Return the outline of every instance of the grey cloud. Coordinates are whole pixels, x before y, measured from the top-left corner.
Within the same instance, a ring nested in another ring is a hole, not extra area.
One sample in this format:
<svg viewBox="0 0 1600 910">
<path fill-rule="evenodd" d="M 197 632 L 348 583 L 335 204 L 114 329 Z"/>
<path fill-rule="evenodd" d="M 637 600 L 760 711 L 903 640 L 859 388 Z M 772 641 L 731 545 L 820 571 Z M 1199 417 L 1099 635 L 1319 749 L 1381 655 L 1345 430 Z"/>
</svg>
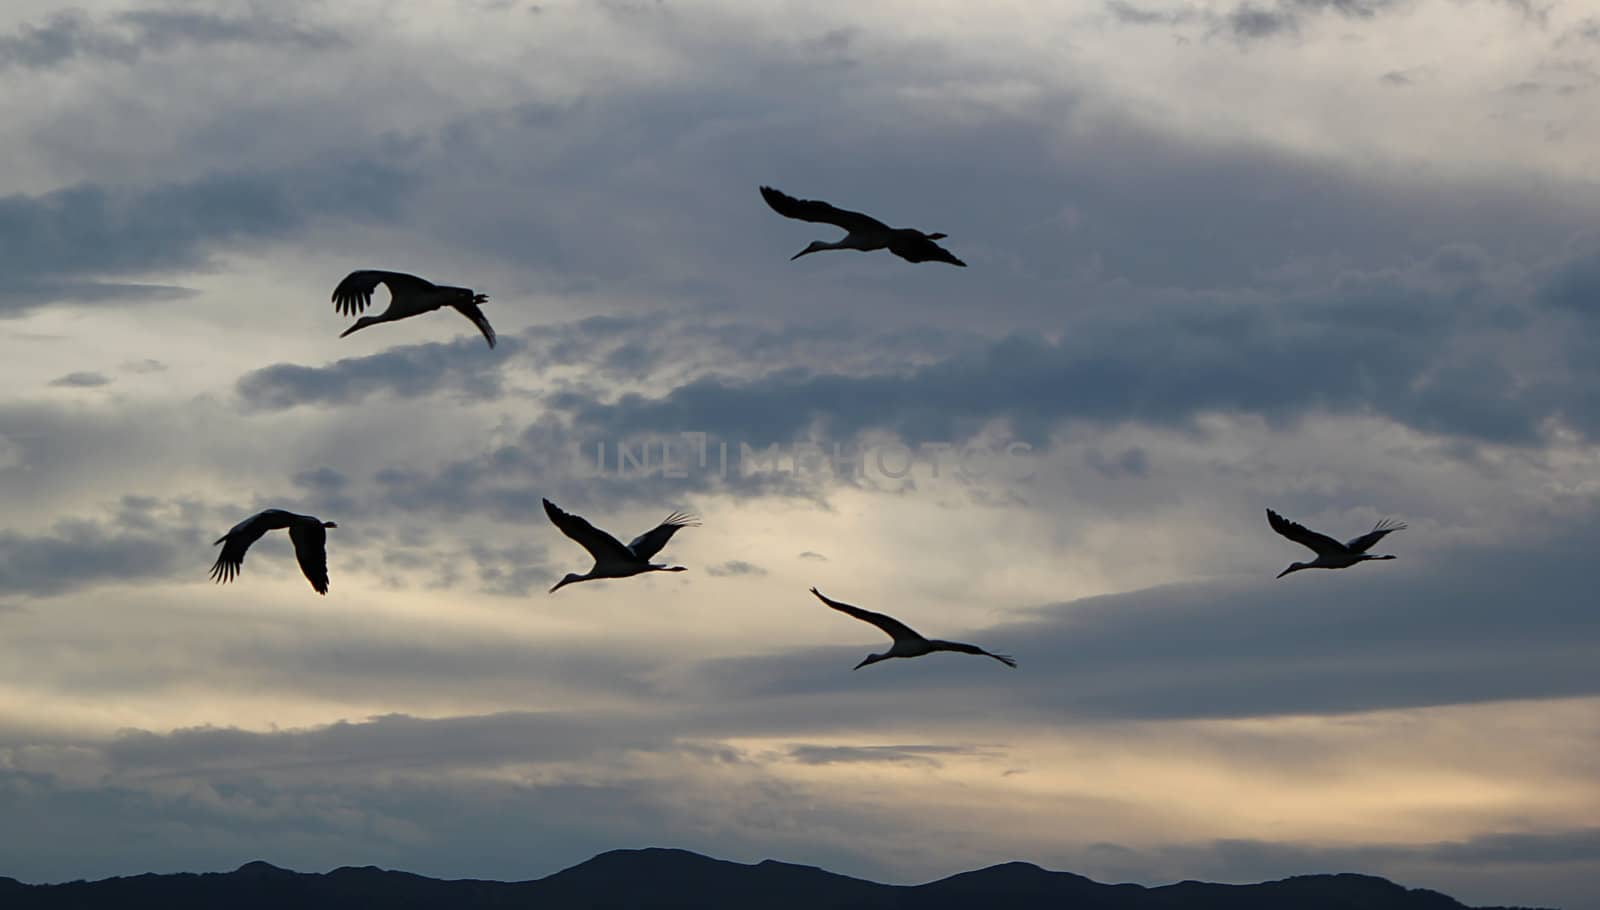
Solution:
<svg viewBox="0 0 1600 910">
<path fill-rule="evenodd" d="M 388 394 L 407 399 L 439 394 L 455 394 L 471 401 L 493 400 L 502 394 L 501 357 L 515 356 L 523 347 L 515 338 L 503 338 L 498 348 L 490 352 L 476 335 L 449 341 L 395 347 L 379 354 L 341 359 L 328 367 L 311 367 L 284 363 L 258 369 L 243 376 L 236 384 L 236 392 L 247 407 L 260 411 L 278 411 L 302 405 L 354 405 L 375 394 Z M 442 320 L 454 313 L 432 314 Z"/>
<path fill-rule="evenodd" d="M 394 760 L 397 765 L 421 765 L 440 770 L 463 766 L 488 767 L 517 762 L 555 762 L 590 758 L 600 753 L 633 748 L 667 749 L 673 744 L 669 724 L 631 716 L 625 719 L 552 712 L 426 719 L 397 714 L 294 731 L 270 733 L 211 727 L 181 729 L 165 735 L 131 730 L 105 746 L 104 752 L 113 763 L 131 772 L 155 772 L 209 767 L 250 766 L 281 767 L 286 763 L 353 769 Z"/>
<path fill-rule="evenodd" d="M 50 382 L 51 386 L 58 387 L 81 388 L 91 388 L 104 386 L 109 384 L 113 381 L 102 373 L 86 371 L 80 371 L 64 375 Z"/>
<path fill-rule="evenodd" d="M 131 533 L 119 527 L 110 527 L 91 520 L 60 521 L 47 533 L 32 535 L 11 531 L 0 531 L 0 594 L 54 595 L 85 586 L 114 581 L 119 583 L 162 577 L 176 570 L 181 542 L 166 534 Z"/>
<path fill-rule="evenodd" d="M 1279 0 L 1273 7 L 1263 7 L 1247 2 L 1237 7 L 1224 18 L 1224 25 L 1235 37 L 1241 39 L 1254 39 L 1267 38 L 1282 34 L 1298 34 L 1307 14 L 1334 13 L 1346 19 L 1374 19 L 1378 13 L 1401 4 L 1406 0 Z"/>
<path fill-rule="evenodd" d="M 752 575 L 759 576 L 768 574 L 764 568 L 741 560 L 733 560 L 717 566 L 710 566 L 706 568 L 707 574 L 717 577 L 740 576 Z"/>
<path fill-rule="evenodd" d="M 788 752 L 789 759 L 805 764 L 820 765 L 847 763 L 875 763 L 939 765 L 938 756 L 974 754 L 977 750 L 971 747 L 932 745 L 898 745 L 857 747 L 827 746 L 800 744 L 791 747 Z"/>
<path fill-rule="evenodd" d="M 1563 46 L 1573 42 L 1594 43 L 1600 43 L 1600 17 L 1586 17 L 1572 25 L 1556 42 L 1557 47 Z"/>
<path fill-rule="evenodd" d="M 1402 4 L 1407 0 L 1279 0 L 1264 6 L 1248 0 L 1221 14 L 1187 5 L 1168 9 L 1154 9 L 1135 6 L 1122 0 L 1107 0 L 1106 6 L 1113 19 L 1123 24 L 1144 26 L 1160 24 L 1174 25 L 1195 22 L 1207 23 L 1211 34 L 1226 32 L 1237 39 L 1245 41 L 1299 33 L 1306 17 L 1313 14 L 1332 13 L 1347 19 L 1373 20 L 1379 13 Z"/>
<path fill-rule="evenodd" d="M 1541 865 L 1580 862 L 1600 863 L 1600 827 L 1570 831 L 1527 833 L 1492 833 L 1475 836 L 1467 840 L 1426 846 L 1421 851 L 1426 858 L 1461 864 L 1489 863 L 1493 864 L 1508 863 Z"/>
<path fill-rule="evenodd" d="M 1600 316 L 1600 249 L 1572 259 L 1556 268 L 1537 292 L 1537 300 L 1547 306 L 1570 311 L 1588 317 Z"/>
<path fill-rule="evenodd" d="M 1097 448 L 1089 448 L 1084 455 L 1088 465 L 1103 476 L 1108 478 L 1121 476 L 1144 477 L 1149 473 L 1149 456 L 1143 448 L 1131 447 L 1109 458 Z"/>
<path fill-rule="evenodd" d="M 147 374 L 167 371 L 167 365 L 161 361 L 151 358 L 144 359 L 126 362 L 120 367 L 123 371 L 135 374 Z"/>
<path fill-rule="evenodd" d="M 83 301 L 161 299 L 182 292 L 175 289 L 89 280 L 199 266 L 211 249 L 240 239 L 278 237 L 320 215 L 335 215 L 360 220 L 378 219 L 393 213 L 408 190 L 409 178 L 378 160 L 332 160 L 298 168 L 266 172 L 218 173 L 188 181 L 144 188 L 115 187 L 84 183 L 35 196 L 17 194 L 0 199 L 0 268 L 13 277 L 0 292 L 0 314 L 21 312 L 52 300 L 71 299 Z"/>
<path fill-rule="evenodd" d="M 1538 381 L 1522 381 L 1524 366 L 1506 358 L 1512 347 L 1480 343 L 1489 332 L 1503 340 L 1512 331 L 1546 346 L 1564 333 L 1531 302 L 1578 310 L 1600 302 L 1600 258 L 1576 257 L 1546 278 L 1514 270 L 1491 272 L 1476 248 L 1454 246 L 1398 269 L 1343 273 L 1321 286 L 1200 299 L 1142 304 L 1137 318 L 1125 312 L 1079 316 L 1053 340 L 1036 330 L 995 341 L 976 351 L 875 373 L 842 375 L 787 365 L 757 378 L 702 373 L 656 397 L 631 392 L 605 401 L 577 391 L 545 401 L 592 438 L 697 430 L 757 448 L 811 437 L 845 441 L 868 429 L 890 430 L 911 442 L 962 440 L 994 420 L 1006 420 L 1016 437 L 1037 445 L 1055 428 L 1069 421 L 1185 426 L 1197 414 L 1209 411 L 1256 414 L 1284 426 L 1312 413 L 1378 414 L 1429 433 L 1526 446 L 1540 442 L 1543 422 L 1557 416 L 1588 437 L 1600 432 L 1600 415 L 1587 410 L 1582 353 L 1547 363 Z"/>
<path fill-rule="evenodd" d="M 1284 8 L 1270 9 L 1260 8 L 1247 3 L 1234 9 L 1225 18 L 1226 27 L 1237 37 L 1251 39 L 1262 38 L 1298 30 L 1298 17 L 1289 9 Z"/>
<path fill-rule="evenodd" d="M 805 551 L 798 554 L 798 558 L 803 560 L 822 561 L 827 561 L 827 557 L 822 554 L 812 551 Z"/>
<path fill-rule="evenodd" d="M 1333 869 L 1363 869 L 1415 887 L 1446 888 L 1458 896 L 1475 892 L 1474 906 L 1492 902 L 1523 907 L 1532 894 L 1570 910 L 1600 907 L 1594 902 L 1593 877 L 1600 869 L 1600 858 L 1592 854 L 1596 829 L 1573 829 L 1524 834 L 1485 833 L 1465 840 L 1412 843 L 1375 843 L 1353 846 L 1240 839 L 1218 840 L 1206 843 L 1134 847 L 1108 843 L 1092 844 L 1078 853 L 1074 866 L 1100 879 L 1148 881 L 1181 877 L 1241 881 L 1252 881 Z M 1546 860 L 1539 856 L 1545 847 L 1567 858 Z M 1525 843 L 1526 849 L 1499 850 L 1498 844 Z"/>
<path fill-rule="evenodd" d="M 1120 23 L 1134 25 L 1179 24 L 1200 18 L 1202 14 L 1193 7 L 1187 6 L 1175 9 L 1156 9 L 1139 6 L 1120 0 L 1106 0 L 1105 6 L 1113 19 Z"/>
<path fill-rule="evenodd" d="M 65 781 L 48 770 L 0 770 L 0 810 L 7 817 L 49 820 L 41 825 L 0 827 L 0 849 L 33 880 L 61 880 L 155 869 L 233 868 L 250 856 L 301 869 L 373 864 L 436 875 L 518 879 L 551 873 L 622 844 L 667 842 L 710 853 L 721 847 L 782 853 L 802 843 L 809 858 L 871 873 L 883 870 L 843 845 L 784 832 L 800 791 L 764 774 L 724 774 L 738 753 L 720 746 L 672 745 L 642 737 L 589 737 L 581 724 L 510 718 L 464 718 L 440 723 L 396 717 L 314 731 L 252 737 L 225 730 L 183 731 L 168 737 L 134 734 L 105 753 L 106 771 L 90 782 Z M 871 835 L 891 828 L 862 809 L 828 806 L 827 822 Z M 657 758 L 647 774 L 625 768 L 621 756 L 642 747 Z M 581 752 L 595 757 L 575 773 L 545 757 Z M 450 773 L 457 768 L 496 770 L 503 764 L 512 770 L 489 776 Z M 180 744 L 200 750 L 203 760 L 196 763 L 172 748 Z M 67 851 L 55 832 L 75 832 Z M 530 762 L 539 762 L 539 776 L 522 776 Z M 451 747 L 452 741 L 480 746 L 475 752 Z M 562 749 L 568 737 L 583 744 L 582 749 Z M 383 757 L 384 743 L 400 760 Z"/>
<path fill-rule="evenodd" d="M 183 46 L 258 44 L 291 46 L 301 49 L 325 49 L 345 45 L 344 39 L 329 31 L 304 27 L 256 14 L 248 17 L 230 17 L 190 10 L 168 9 L 139 9 L 120 12 L 100 21 L 76 10 L 57 13 L 40 24 L 23 24 L 15 33 L 0 36 L 0 68 L 15 66 L 34 69 L 55 67 L 75 59 L 104 59 L 126 64 L 134 63 L 147 53 L 162 53 Z"/>
<path fill-rule="evenodd" d="M 651 502 L 696 490 L 817 498 L 838 480 L 830 473 L 742 472 L 742 450 L 818 439 L 858 448 L 864 433 L 887 430 L 908 444 L 963 441 L 997 424 L 1036 448 L 1063 428 L 1134 423 L 1189 430 L 1204 413 L 1250 414 L 1284 427 L 1319 414 L 1376 415 L 1468 447 L 1479 442 L 1536 447 L 1553 417 L 1588 438 L 1600 433 L 1600 413 L 1590 407 L 1587 380 L 1594 360 L 1585 334 L 1566 331 L 1557 315 L 1600 298 L 1593 256 L 1534 273 L 1489 257 L 1476 245 L 1451 245 L 1393 270 L 1343 272 L 1317 283 L 1266 291 L 1174 296 L 1128 308 L 1077 314 L 1059 334 L 1034 332 L 996 340 L 945 332 L 926 354 L 857 359 L 851 347 L 799 336 L 790 347 L 768 338 L 740 356 L 740 345 L 763 336 L 748 329 L 688 336 L 693 316 L 594 321 L 552 329 L 575 350 L 630 349 L 641 332 L 664 338 L 640 363 L 655 393 L 617 395 L 604 385 L 557 381 L 536 398 L 546 412 L 503 446 L 437 466 L 389 465 L 370 477 L 384 507 L 518 519 L 537 510 L 540 496 L 580 494 L 610 504 Z M 472 340 L 399 349 L 318 368 L 282 365 L 248 375 L 239 384 L 240 396 L 257 408 L 282 408 L 301 402 L 348 404 L 385 390 L 403 397 L 455 392 L 480 401 L 511 394 L 502 372 L 544 357 L 534 330 L 515 358 L 485 358 Z M 1148 476 L 1149 453 L 1128 450 L 1084 454 L 1101 476 Z M 1535 372 L 1512 356 L 1517 346 L 1484 343 L 1490 335 L 1565 353 L 1544 359 Z M 619 476 L 620 446 L 639 454 L 647 444 L 652 471 Z M 693 469 L 676 481 L 661 471 L 661 447 L 672 446 L 673 463 Z M 707 433 L 708 463 L 701 466 L 685 433 Z M 719 445 L 728 445 L 730 474 L 718 476 Z M 830 373 L 806 364 L 825 349 Z"/>
<path fill-rule="evenodd" d="M 1418 556 L 1398 537 L 1390 548 L 1400 560 L 1337 572 L 1303 573 L 1274 581 L 1273 574 L 1305 553 L 1261 528 L 1262 582 L 1189 585 L 1094 598 L 1040 610 L 1037 618 L 978 629 L 919 629 L 926 634 L 971 642 L 1018 657 L 1017 674 L 995 674 L 989 661 L 931 657 L 840 673 L 880 642 L 866 636 L 860 645 L 704 663 L 704 683 L 727 700 L 731 724 L 840 723 L 836 694 L 854 692 L 853 723 L 870 726 L 882 711 L 931 720 L 958 704 L 979 713 L 1004 709 L 1014 721 L 1029 716 L 1044 724 L 1072 719 L 1237 717 L 1356 712 L 1374 709 L 1600 695 L 1590 656 L 1600 643 L 1600 615 L 1589 609 L 1583 555 L 1600 543 L 1581 519 L 1510 549 L 1461 547 Z M 765 699 L 780 692 L 789 706 L 780 720 Z M 1528 578 L 1540 579 L 1539 597 L 1528 597 Z"/>
<path fill-rule="evenodd" d="M 553 581 L 556 574 L 549 561 L 547 547 L 536 545 L 493 546 L 479 542 L 468 547 L 467 552 L 471 557 L 485 591 L 506 596 L 525 597 L 537 587 L 542 587 Z"/>
</svg>

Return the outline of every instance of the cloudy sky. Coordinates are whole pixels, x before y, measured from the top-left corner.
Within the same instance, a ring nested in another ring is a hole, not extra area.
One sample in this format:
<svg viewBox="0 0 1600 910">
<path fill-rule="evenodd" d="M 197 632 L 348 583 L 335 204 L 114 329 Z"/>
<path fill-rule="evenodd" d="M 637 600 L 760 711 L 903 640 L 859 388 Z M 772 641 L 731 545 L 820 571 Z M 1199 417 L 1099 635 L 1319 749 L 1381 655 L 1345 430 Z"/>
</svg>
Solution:
<svg viewBox="0 0 1600 910">
<path fill-rule="evenodd" d="M 255 858 L 309 871 L 369 862 L 444 877 L 536 878 L 611 848 L 665 844 L 748 862 L 770 857 L 912 883 L 1012 858 L 1116 881 L 1257 880 L 1307 872 L 1366 871 L 1468 900 L 1600 909 L 1600 625 L 1591 572 L 1600 520 L 1600 14 L 1580 0 L 1083 0 L 1078 2 L 545 0 L 15 3 L 0 11 L 0 266 L 0 873 L 29 881 L 231 867 Z M 328 292 L 352 268 L 396 268 L 489 293 L 497 350 L 449 311 L 345 337 Z M 833 229 L 778 218 L 755 192 L 763 182 L 949 236 L 967 270 L 851 252 L 787 258 Z M 543 496 L 629 538 L 680 507 L 705 516 L 662 554 L 691 572 L 546 590 L 588 559 L 541 515 Z M 211 585 L 212 539 L 268 505 L 329 519 L 330 595 L 311 592 L 282 533 L 255 545 L 236 584 Z M 809 585 L 944 636 L 1016 655 L 1020 669 L 951 654 L 849 670 L 887 639 L 811 599 Z M 1306 552 L 1267 529 L 1268 506 L 1343 539 L 1388 516 L 1410 523 L 1383 543 L 1396 562 L 1273 578 Z"/>
</svg>

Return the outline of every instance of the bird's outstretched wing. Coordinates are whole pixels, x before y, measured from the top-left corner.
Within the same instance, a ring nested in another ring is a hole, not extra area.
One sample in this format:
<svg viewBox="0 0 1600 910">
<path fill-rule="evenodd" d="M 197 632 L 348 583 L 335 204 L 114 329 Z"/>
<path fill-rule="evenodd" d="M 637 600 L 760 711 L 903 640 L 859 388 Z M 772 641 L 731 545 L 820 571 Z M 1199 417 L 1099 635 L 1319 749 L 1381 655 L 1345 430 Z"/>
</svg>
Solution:
<svg viewBox="0 0 1600 910">
<path fill-rule="evenodd" d="M 242 570 L 242 563 L 248 548 L 270 530 L 289 526 L 294 516 L 290 513 L 277 509 L 267 509 L 238 523 L 224 535 L 215 541 L 214 546 L 220 543 L 223 547 L 208 576 L 218 583 L 231 582 Z"/>
<path fill-rule="evenodd" d="M 902 258 L 914 263 L 931 261 L 942 262 L 961 267 L 967 267 L 964 262 L 935 242 L 935 237 L 924 236 L 906 241 L 892 242 L 889 250 Z M 945 235 L 935 235 L 940 238 Z"/>
<path fill-rule="evenodd" d="M 823 201 L 798 199 L 768 186 L 760 186 L 760 193 L 771 208 L 785 217 L 811 222 L 832 224 L 852 233 L 859 232 L 869 233 L 890 230 L 889 226 L 865 214 L 841 209 Z"/>
<path fill-rule="evenodd" d="M 989 652 L 977 646 L 965 643 L 944 641 L 940 640 L 934 643 L 941 646 L 943 650 L 947 650 L 976 655 L 988 656 L 1012 668 L 1017 668 L 1017 662 L 1012 656 Z"/>
<path fill-rule="evenodd" d="M 481 300 L 476 300 L 469 302 L 453 303 L 452 307 L 472 321 L 477 327 L 486 339 L 490 348 L 494 348 L 496 344 L 496 334 L 478 304 Z"/>
<path fill-rule="evenodd" d="M 831 608 L 878 627 L 893 639 L 923 640 L 923 636 L 899 621 L 887 615 L 870 611 L 851 605 L 833 600 L 822 594 L 813 586 L 809 591 Z"/>
<path fill-rule="evenodd" d="M 369 304 L 377 284 L 382 283 L 388 287 L 392 295 L 430 290 L 434 287 L 432 283 L 414 275 L 382 270 L 358 270 L 349 274 L 336 286 L 331 298 L 337 311 L 347 316 L 359 315 Z"/>
<path fill-rule="evenodd" d="M 685 527 L 700 526 L 698 518 L 688 514 L 675 511 L 656 527 L 638 536 L 628 544 L 628 548 L 639 560 L 647 561 L 662 549 L 678 529 Z"/>
<path fill-rule="evenodd" d="M 297 559 L 303 573 L 316 592 L 325 596 L 329 587 L 326 553 L 326 531 L 321 522 L 313 519 L 309 521 L 297 521 L 289 526 L 289 535 L 294 546 Z"/>
<path fill-rule="evenodd" d="M 1357 553 L 1363 553 L 1388 534 L 1395 531 L 1406 529 L 1406 524 L 1385 519 L 1377 523 L 1371 531 L 1348 541 L 1345 545 L 1350 551 Z"/>
<path fill-rule="evenodd" d="M 584 547 L 597 562 L 606 561 L 636 562 L 637 558 L 633 552 L 610 534 L 595 527 L 582 517 L 564 511 L 545 498 L 543 504 L 548 517 L 564 534 Z"/>
<path fill-rule="evenodd" d="M 1328 536 L 1311 530 L 1302 525 L 1284 518 L 1269 508 L 1267 512 L 1270 525 L 1275 532 L 1310 549 L 1319 554 L 1326 553 L 1346 553 L 1346 545 Z"/>
</svg>

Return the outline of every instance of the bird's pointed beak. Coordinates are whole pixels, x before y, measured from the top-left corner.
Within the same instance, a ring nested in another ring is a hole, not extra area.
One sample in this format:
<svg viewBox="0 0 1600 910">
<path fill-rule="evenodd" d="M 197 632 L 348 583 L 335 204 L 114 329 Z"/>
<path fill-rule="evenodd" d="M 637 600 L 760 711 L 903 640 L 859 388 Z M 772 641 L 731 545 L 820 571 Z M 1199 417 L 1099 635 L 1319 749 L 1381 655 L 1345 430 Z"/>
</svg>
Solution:
<svg viewBox="0 0 1600 910">
<path fill-rule="evenodd" d="M 338 336 L 341 338 L 346 337 L 364 326 L 357 324 L 347 329 Z"/>
<path fill-rule="evenodd" d="M 873 662 L 871 656 L 869 656 L 852 668 L 852 670 L 857 670 Z"/>
<path fill-rule="evenodd" d="M 563 578 L 562 580 L 556 583 L 553 587 L 549 589 L 549 593 L 553 594 L 568 583 L 568 579 Z"/>
<path fill-rule="evenodd" d="M 1279 579 L 1297 570 L 1301 566 L 1295 565 L 1291 565 L 1276 576 Z"/>
<path fill-rule="evenodd" d="M 808 248 L 803 250 L 792 256 L 790 261 L 793 261 L 811 252 L 813 252 Z"/>
<path fill-rule="evenodd" d="M 479 294 L 474 295 L 474 303 L 479 304 L 484 304 L 490 299 L 488 294 Z"/>
</svg>

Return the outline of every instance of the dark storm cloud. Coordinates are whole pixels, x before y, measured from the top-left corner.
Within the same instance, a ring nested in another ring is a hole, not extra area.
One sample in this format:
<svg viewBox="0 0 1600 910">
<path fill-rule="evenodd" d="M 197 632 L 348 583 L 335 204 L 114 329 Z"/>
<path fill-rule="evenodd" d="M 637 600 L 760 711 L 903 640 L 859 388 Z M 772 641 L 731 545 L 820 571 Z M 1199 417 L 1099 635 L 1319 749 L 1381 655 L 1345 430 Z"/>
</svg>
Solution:
<svg viewBox="0 0 1600 910">
<path fill-rule="evenodd" d="M 297 168 L 258 172 L 217 173 L 187 181 L 147 187 L 125 187 L 83 183 L 39 195 L 17 194 L 0 199 L 0 266 L 10 278 L 0 292 L 0 315 L 15 314 L 56 299 L 84 301 L 146 299 L 172 295 L 170 289 L 92 280 L 104 277 L 155 273 L 201 265 L 210 250 L 238 240 L 281 237 L 322 215 L 377 220 L 396 212 L 412 181 L 397 169 L 373 160 L 327 160 Z"/>
<path fill-rule="evenodd" d="M 92 388 L 104 386 L 109 384 L 113 381 L 102 373 L 87 371 L 80 371 L 67 374 L 53 380 L 49 384 L 54 387 L 83 388 Z"/>
<path fill-rule="evenodd" d="M 184 46 L 255 44 L 289 46 L 309 51 L 344 46 L 346 40 L 333 33 L 262 16 L 259 7 L 252 16 L 235 17 L 171 8 L 129 10 L 98 19 L 76 10 L 53 14 L 41 24 L 24 23 L 13 33 L 0 36 L 0 70 L 12 66 L 33 69 L 52 68 L 78 59 L 100 59 L 129 64 L 150 53 L 160 53 Z"/>
</svg>

